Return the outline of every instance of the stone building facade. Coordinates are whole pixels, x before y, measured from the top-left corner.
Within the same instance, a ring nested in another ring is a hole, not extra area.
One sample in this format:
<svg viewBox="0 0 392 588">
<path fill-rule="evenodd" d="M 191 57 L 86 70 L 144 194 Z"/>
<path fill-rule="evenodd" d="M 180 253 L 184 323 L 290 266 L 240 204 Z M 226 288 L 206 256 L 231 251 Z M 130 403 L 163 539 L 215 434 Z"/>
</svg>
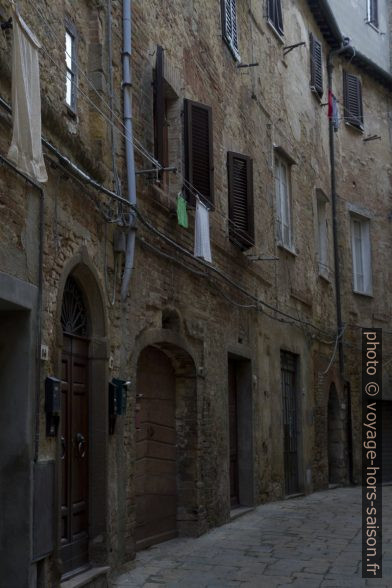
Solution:
<svg viewBox="0 0 392 588">
<path fill-rule="evenodd" d="M 385 358 L 390 356 L 391 307 L 387 296 L 390 289 L 391 107 L 391 73 L 382 49 L 379 64 L 362 49 L 357 56 L 348 50 L 334 59 L 333 91 L 339 102 L 340 126 L 335 134 L 339 256 L 344 331 L 337 333 L 327 76 L 329 50 L 339 47 L 345 31 L 326 2 L 234 2 L 235 14 L 218 0 L 133 2 L 132 12 L 133 121 L 137 178 L 137 226 L 135 263 L 126 301 L 120 299 L 129 206 L 115 195 L 128 199 L 122 104 L 122 4 L 119 0 L 67 2 L 19 2 L 20 13 L 41 41 L 40 71 L 44 151 L 49 180 L 41 189 L 24 178 L 5 161 L 11 135 L 11 31 L 5 28 L 0 37 L 0 204 L 0 363 L 1 567 L 0 587 L 56 586 L 76 572 L 94 585 L 105 585 L 105 576 L 132 558 L 136 550 L 177 534 L 196 536 L 229 520 L 233 506 L 249 506 L 360 479 L 360 326 L 382 326 Z M 372 289 L 353 293 L 352 219 L 370 223 L 371 253 Z M 209 206 L 212 264 L 194 257 L 195 186 Z M 343 71 L 361 80 L 364 129 L 352 125 L 344 108 Z M 130 382 L 124 412 L 111 419 L 109 383 L 114 378 Z M 75 103 L 66 105 L 65 31 L 73 40 Z M 48 414 L 49 377 L 61 379 L 62 415 Z M 176 208 L 179 191 L 189 198 L 188 229 L 178 225 Z M 0 1 L 2 23 L 10 17 L 9 2 Z M 342 340 L 346 369 L 339 367 L 337 347 Z M 390 31 L 387 1 L 379 16 Z M 362 37 L 376 32 L 363 21 Z M 168 171 L 154 169 L 157 156 Z M 383 371 L 387 385 L 391 363 Z"/>
</svg>

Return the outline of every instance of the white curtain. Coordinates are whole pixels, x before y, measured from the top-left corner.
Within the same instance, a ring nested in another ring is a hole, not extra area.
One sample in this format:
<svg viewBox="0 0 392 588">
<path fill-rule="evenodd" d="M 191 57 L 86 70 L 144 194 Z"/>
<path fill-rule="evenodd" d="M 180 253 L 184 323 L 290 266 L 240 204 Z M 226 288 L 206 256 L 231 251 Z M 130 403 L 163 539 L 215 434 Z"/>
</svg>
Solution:
<svg viewBox="0 0 392 588">
<path fill-rule="evenodd" d="M 39 182 L 46 182 L 48 178 L 43 157 L 41 138 L 41 109 L 39 63 L 38 51 L 41 47 L 39 42 L 35 36 L 30 30 L 17 11 L 13 9 L 13 44 L 12 67 L 12 99 L 13 121 L 13 133 L 11 146 L 8 153 L 8 158 L 22 171 Z"/>
</svg>

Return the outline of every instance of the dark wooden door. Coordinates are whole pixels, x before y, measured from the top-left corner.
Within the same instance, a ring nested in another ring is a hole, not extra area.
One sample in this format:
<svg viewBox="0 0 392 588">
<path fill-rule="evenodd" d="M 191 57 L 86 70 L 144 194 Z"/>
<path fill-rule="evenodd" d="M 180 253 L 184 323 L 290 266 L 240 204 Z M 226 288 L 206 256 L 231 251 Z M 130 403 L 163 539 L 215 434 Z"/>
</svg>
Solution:
<svg viewBox="0 0 392 588">
<path fill-rule="evenodd" d="M 238 431 L 237 396 L 236 369 L 235 362 L 229 360 L 229 432 L 230 454 L 230 494 L 231 506 L 234 507 L 239 505 L 239 487 L 238 464 Z"/>
<path fill-rule="evenodd" d="M 64 343 L 62 359 L 62 395 L 61 418 L 61 523 L 60 554 L 63 566 L 62 570 L 64 575 L 88 564 L 88 442 L 89 438 L 88 415 L 88 341 L 83 338 L 64 335 Z"/>
<path fill-rule="evenodd" d="M 148 346 L 140 355 L 137 374 L 137 392 L 140 409 L 136 443 L 136 473 L 135 477 L 136 491 L 136 548 L 139 550 L 149 546 L 172 538 L 177 535 L 176 524 L 177 496 L 176 473 L 175 387 L 175 376 L 173 368 L 167 356 L 158 349 Z"/>
<path fill-rule="evenodd" d="M 281 352 L 281 372 L 283 412 L 284 446 L 285 489 L 286 495 L 291 495 L 299 492 L 298 457 L 298 429 L 296 383 L 296 356 L 286 352 Z"/>
</svg>

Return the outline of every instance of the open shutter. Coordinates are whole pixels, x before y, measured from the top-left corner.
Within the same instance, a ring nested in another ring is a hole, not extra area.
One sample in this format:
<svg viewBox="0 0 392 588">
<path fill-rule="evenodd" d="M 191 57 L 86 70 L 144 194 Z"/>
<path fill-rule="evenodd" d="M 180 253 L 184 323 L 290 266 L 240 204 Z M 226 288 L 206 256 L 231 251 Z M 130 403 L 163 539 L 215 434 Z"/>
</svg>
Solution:
<svg viewBox="0 0 392 588">
<path fill-rule="evenodd" d="M 362 95 L 362 90 L 361 83 L 358 77 L 347 72 L 344 72 L 344 97 L 345 121 L 363 130 L 363 118 Z"/>
<path fill-rule="evenodd" d="M 236 0 L 221 0 L 222 25 L 223 31 L 223 36 L 230 49 L 233 54 L 234 58 L 238 61 L 240 61 L 240 57 L 238 47 L 237 17 L 237 11 Z"/>
<path fill-rule="evenodd" d="M 274 27 L 280 35 L 284 35 L 283 24 L 283 18 L 282 13 L 281 0 L 268 0 L 268 19 L 270 20 Z"/>
<path fill-rule="evenodd" d="M 368 0 L 369 4 L 369 20 L 374 26 L 378 28 L 379 24 L 378 17 L 378 1 L 376 0 Z"/>
<path fill-rule="evenodd" d="M 165 165 L 166 154 L 165 153 L 164 128 L 166 123 L 165 118 L 165 104 L 164 81 L 164 51 L 162 47 L 157 46 L 156 66 L 155 71 L 154 96 L 154 116 L 155 126 L 154 130 L 155 140 L 155 158 L 163 165 Z"/>
<path fill-rule="evenodd" d="M 189 100 L 185 100 L 185 110 L 184 114 L 185 124 L 185 157 L 186 179 L 194 188 L 198 193 L 203 201 L 210 209 L 213 204 L 214 198 L 213 171 L 213 150 L 212 127 L 212 112 L 211 107 L 198 103 Z M 190 188 L 186 190 L 189 202 L 193 205 L 195 204 L 195 197 Z"/>
<path fill-rule="evenodd" d="M 315 36 L 311 32 L 310 37 L 310 43 L 311 65 L 311 85 L 320 97 L 321 98 L 323 94 L 323 83 L 322 60 L 322 48 L 321 44 Z"/>
<path fill-rule="evenodd" d="M 229 196 L 229 232 L 231 240 L 243 249 L 248 249 L 254 245 L 254 223 L 253 200 L 253 162 L 249 157 L 229 151 L 228 156 L 228 174 Z"/>
</svg>

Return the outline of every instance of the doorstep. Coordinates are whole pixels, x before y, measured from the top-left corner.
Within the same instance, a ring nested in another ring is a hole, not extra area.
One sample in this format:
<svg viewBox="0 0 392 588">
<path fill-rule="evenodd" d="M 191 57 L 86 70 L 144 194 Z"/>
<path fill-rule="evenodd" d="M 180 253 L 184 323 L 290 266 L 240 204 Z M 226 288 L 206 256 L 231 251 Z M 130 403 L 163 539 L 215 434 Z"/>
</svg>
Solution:
<svg viewBox="0 0 392 588">
<path fill-rule="evenodd" d="M 84 587 L 99 588 L 108 588 L 108 580 L 107 576 L 110 569 L 107 565 L 104 567 L 93 567 L 81 573 L 74 576 L 68 580 L 63 581 L 60 585 L 60 588 L 80 588 Z"/>
<path fill-rule="evenodd" d="M 238 518 L 245 515 L 246 514 L 255 510 L 254 507 L 236 507 L 230 511 L 230 521 L 236 520 Z"/>
</svg>

